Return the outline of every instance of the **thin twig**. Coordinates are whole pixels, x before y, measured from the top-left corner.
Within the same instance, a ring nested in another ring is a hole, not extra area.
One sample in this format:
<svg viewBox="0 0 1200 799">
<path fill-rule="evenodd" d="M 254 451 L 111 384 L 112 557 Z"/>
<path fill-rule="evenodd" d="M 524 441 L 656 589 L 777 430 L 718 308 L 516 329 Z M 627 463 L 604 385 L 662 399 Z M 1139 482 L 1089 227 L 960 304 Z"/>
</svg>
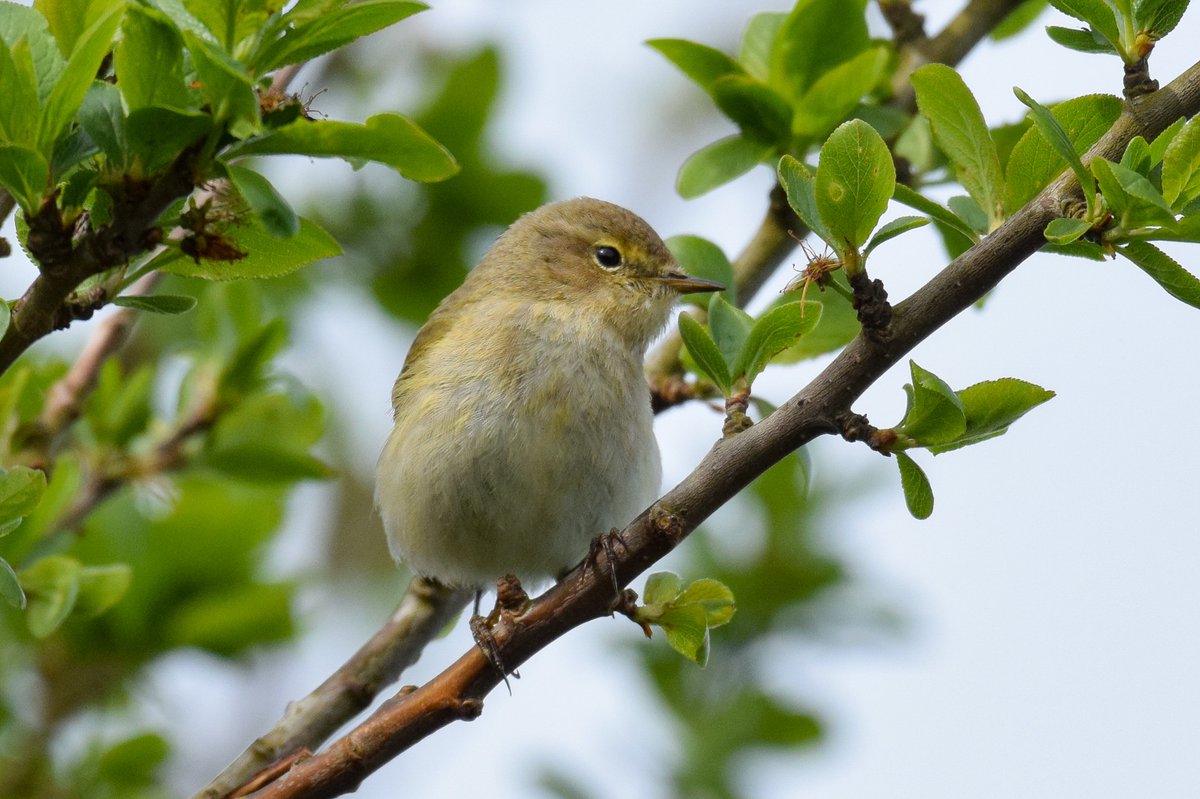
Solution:
<svg viewBox="0 0 1200 799">
<path fill-rule="evenodd" d="M 764 420 L 740 434 L 719 440 L 694 471 L 619 534 L 619 555 L 609 564 L 624 586 L 675 547 L 706 518 L 777 461 L 819 435 L 840 432 L 839 421 L 859 396 L 914 346 L 972 304 L 1045 244 L 1044 226 L 1057 216 L 1064 200 L 1079 196 L 1078 181 L 1069 173 L 1061 177 L 977 245 L 959 257 L 895 309 L 891 338 L 885 346 L 861 334 L 808 386 Z M 327 750 L 297 763 L 283 777 L 250 795 L 256 799 L 322 799 L 354 790 L 366 776 L 418 741 L 453 721 L 478 717 L 484 698 L 502 679 L 478 647 L 473 647 L 442 673 L 417 690 L 401 692 Z M 522 615 L 502 619 L 491 632 L 505 665 L 514 669 L 575 626 L 608 614 L 612 597 L 611 575 L 581 566 L 532 603 Z M 1115 160 L 1135 134 L 1151 138 L 1176 119 L 1200 112 L 1200 62 L 1140 106 L 1136 118 L 1128 110 L 1089 152 L 1084 161 L 1100 156 Z"/>
<path fill-rule="evenodd" d="M 120 308 L 95 327 L 83 349 L 66 374 L 51 386 L 38 423 L 38 437 L 49 445 L 57 434 L 69 427 L 80 415 L 85 399 L 94 386 L 100 369 L 105 361 L 123 345 L 139 313 L 131 308 Z M 159 273 L 150 273 L 137 280 L 124 294 L 133 296 L 149 295 L 160 279 Z"/>
<path fill-rule="evenodd" d="M 348 720 L 368 706 L 379 692 L 399 679 L 400 674 L 417 660 L 425 645 L 454 618 L 474 595 L 472 590 L 452 589 L 430 580 L 414 577 L 397 608 L 382 627 L 349 659 L 316 689 L 303 699 L 289 704 L 283 717 L 273 729 L 258 739 L 192 799 L 222 799 L 271 764 L 305 748 L 315 749 Z"/>
</svg>

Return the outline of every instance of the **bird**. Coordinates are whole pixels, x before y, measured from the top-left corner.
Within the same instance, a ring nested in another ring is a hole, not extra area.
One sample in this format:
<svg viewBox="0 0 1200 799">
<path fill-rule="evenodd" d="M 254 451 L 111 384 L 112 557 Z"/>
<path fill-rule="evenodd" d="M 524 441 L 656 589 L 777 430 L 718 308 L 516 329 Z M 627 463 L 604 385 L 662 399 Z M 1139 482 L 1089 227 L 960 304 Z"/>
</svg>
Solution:
<svg viewBox="0 0 1200 799">
<path fill-rule="evenodd" d="M 597 536 L 624 525 L 652 503 L 660 489 L 661 467 L 643 361 L 649 345 L 664 328 L 680 294 L 722 290 L 722 284 L 685 274 L 653 227 L 634 213 L 610 202 L 583 197 L 549 203 L 518 218 L 491 246 L 461 285 L 439 304 L 416 335 L 392 391 L 393 427 L 378 461 L 375 498 L 392 555 L 422 577 L 476 592 L 507 574 L 523 581 L 554 580 L 583 559 Z"/>
</svg>

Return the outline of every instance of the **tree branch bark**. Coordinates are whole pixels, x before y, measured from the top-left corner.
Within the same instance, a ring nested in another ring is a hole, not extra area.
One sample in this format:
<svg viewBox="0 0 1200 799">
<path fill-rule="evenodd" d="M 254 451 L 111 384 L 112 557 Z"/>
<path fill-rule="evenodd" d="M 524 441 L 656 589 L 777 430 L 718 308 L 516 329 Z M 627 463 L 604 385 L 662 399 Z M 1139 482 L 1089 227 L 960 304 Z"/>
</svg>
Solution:
<svg viewBox="0 0 1200 799">
<path fill-rule="evenodd" d="M 835 417 L 847 411 L 862 392 L 921 341 L 973 303 L 1046 243 L 1042 232 L 1067 201 L 1079 198 L 1079 184 L 1070 172 L 1058 179 L 985 239 L 958 258 L 897 307 L 886 345 L 860 335 L 809 385 L 757 425 L 741 433 L 718 441 L 694 471 L 622 531 L 615 561 L 599 556 L 596 566 L 581 565 L 518 615 L 504 612 L 493 630 L 500 660 L 512 670 L 572 628 L 610 613 L 613 603 L 610 568 L 624 586 L 676 546 L 706 518 L 777 461 L 819 435 L 836 431 Z M 364 777 L 424 737 L 454 721 L 475 718 L 482 710 L 482 700 L 503 678 L 478 648 L 473 648 L 426 685 L 391 698 L 359 726 L 318 755 L 298 762 L 282 777 L 250 795 L 256 799 L 311 799 L 335 796 L 355 789 Z M 1085 163 L 1098 156 L 1116 160 L 1135 134 L 1151 139 L 1176 119 L 1200 112 L 1200 62 L 1163 89 L 1125 111 L 1112 128 L 1085 156 Z"/>
<path fill-rule="evenodd" d="M 283 717 L 273 729 L 258 739 L 192 799 L 221 799 L 274 762 L 306 748 L 315 750 L 347 720 L 367 707 L 381 690 L 396 681 L 401 673 L 415 662 L 426 644 L 454 618 L 474 595 L 474 591 L 450 588 L 422 578 L 413 578 L 398 607 L 385 624 L 344 664 L 307 697 L 289 705 Z"/>
</svg>

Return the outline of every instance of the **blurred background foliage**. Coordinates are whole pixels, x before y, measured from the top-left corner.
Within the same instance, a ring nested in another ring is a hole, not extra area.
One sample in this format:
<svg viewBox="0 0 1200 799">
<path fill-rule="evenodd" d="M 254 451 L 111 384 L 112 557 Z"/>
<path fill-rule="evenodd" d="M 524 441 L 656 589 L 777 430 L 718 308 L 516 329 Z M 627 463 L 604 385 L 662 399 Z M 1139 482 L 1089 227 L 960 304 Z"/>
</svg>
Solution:
<svg viewBox="0 0 1200 799">
<path fill-rule="evenodd" d="M 369 473 L 342 435 L 355 421 L 334 396 L 321 396 L 289 374 L 289 363 L 312 375 L 323 366 L 289 344 L 315 311 L 311 298 L 331 289 L 346 291 L 412 330 L 461 279 L 487 242 L 513 219 L 550 198 L 546 176 L 507 165 L 492 146 L 489 128 L 504 79 L 504 65 L 496 47 L 461 51 L 420 50 L 409 65 L 409 77 L 427 93 L 413 119 L 453 152 L 463 171 L 451 181 L 420 186 L 369 169 L 348 173 L 297 205 L 334 235 L 346 252 L 338 261 L 271 281 L 223 284 L 168 276 L 165 291 L 198 297 L 199 308 L 181 316 L 141 316 L 130 341 L 103 371 L 97 390 L 88 395 L 79 422 L 47 441 L 37 425 L 51 387 L 72 360 L 36 350 L 0 379 L 0 406 L 18 420 L 2 431 L 9 464 L 54 465 L 43 502 L 16 532 L 0 539 L 0 554 L 17 567 L 40 558 L 42 590 L 26 613 L 0 606 L 0 799 L 165 798 L 175 743 L 186 727 L 153 720 L 155 699 L 143 682 L 149 666 L 179 652 L 202 653 L 248 667 L 266 650 L 287 646 L 305 629 L 297 593 L 315 587 L 336 593 L 367 584 L 381 619 L 402 588 L 371 507 Z M 825 722 L 816 711 L 771 688 L 766 666 L 772 646 L 849 627 L 875 634 L 896 629 L 895 618 L 880 606 L 825 601 L 850 586 L 847 567 L 820 543 L 835 485 L 810 485 L 808 460 L 793 456 L 773 468 L 690 543 L 671 566 L 689 577 L 712 576 L 733 588 L 739 608 L 733 622 L 714 634 L 711 664 L 703 671 L 655 639 L 629 648 L 676 739 L 659 754 L 662 795 L 739 797 L 738 769 L 752 752 L 788 752 L 820 742 Z M 271 559 L 298 484 L 325 480 L 321 501 L 332 510 L 305 525 L 309 548 L 325 547 L 317 568 L 281 569 Z M 327 59 L 305 78 L 322 93 L 307 100 L 311 110 L 368 93 L 384 63 L 353 47 Z M 562 762 L 545 765 L 538 785 L 551 796 L 592 796 L 595 791 Z M 303 160 L 288 167 L 303 178 Z"/>
</svg>

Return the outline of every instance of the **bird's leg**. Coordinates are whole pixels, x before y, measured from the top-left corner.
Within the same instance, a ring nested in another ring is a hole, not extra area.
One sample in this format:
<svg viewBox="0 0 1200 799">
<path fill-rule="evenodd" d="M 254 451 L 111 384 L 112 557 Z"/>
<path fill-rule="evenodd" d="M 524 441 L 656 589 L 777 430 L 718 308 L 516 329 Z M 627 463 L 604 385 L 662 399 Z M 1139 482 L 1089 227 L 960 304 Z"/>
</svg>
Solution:
<svg viewBox="0 0 1200 799">
<path fill-rule="evenodd" d="M 477 592 L 476 611 L 469 624 L 474 640 L 492 666 L 499 671 L 511 695 L 511 687 L 508 680 L 509 673 L 519 680 L 520 674 L 515 670 L 509 671 L 505 666 L 501 657 L 500 648 L 492 631 L 496 624 L 510 620 L 525 610 L 530 600 L 517 578 L 512 575 L 507 575 L 496 583 L 496 605 L 486 618 L 478 614 L 478 597 L 481 592 Z"/>
<path fill-rule="evenodd" d="M 592 540 L 587 557 L 584 562 L 585 568 L 591 568 L 599 575 L 599 555 L 603 553 L 613 588 L 614 606 L 620 602 L 622 593 L 618 580 L 616 568 L 616 556 L 615 551 L 617 546 L 627 550 L 626 545 L 619 536 L 619 530 L 614 528 L 606 533 L 602 533 Z"/>
</svg>

